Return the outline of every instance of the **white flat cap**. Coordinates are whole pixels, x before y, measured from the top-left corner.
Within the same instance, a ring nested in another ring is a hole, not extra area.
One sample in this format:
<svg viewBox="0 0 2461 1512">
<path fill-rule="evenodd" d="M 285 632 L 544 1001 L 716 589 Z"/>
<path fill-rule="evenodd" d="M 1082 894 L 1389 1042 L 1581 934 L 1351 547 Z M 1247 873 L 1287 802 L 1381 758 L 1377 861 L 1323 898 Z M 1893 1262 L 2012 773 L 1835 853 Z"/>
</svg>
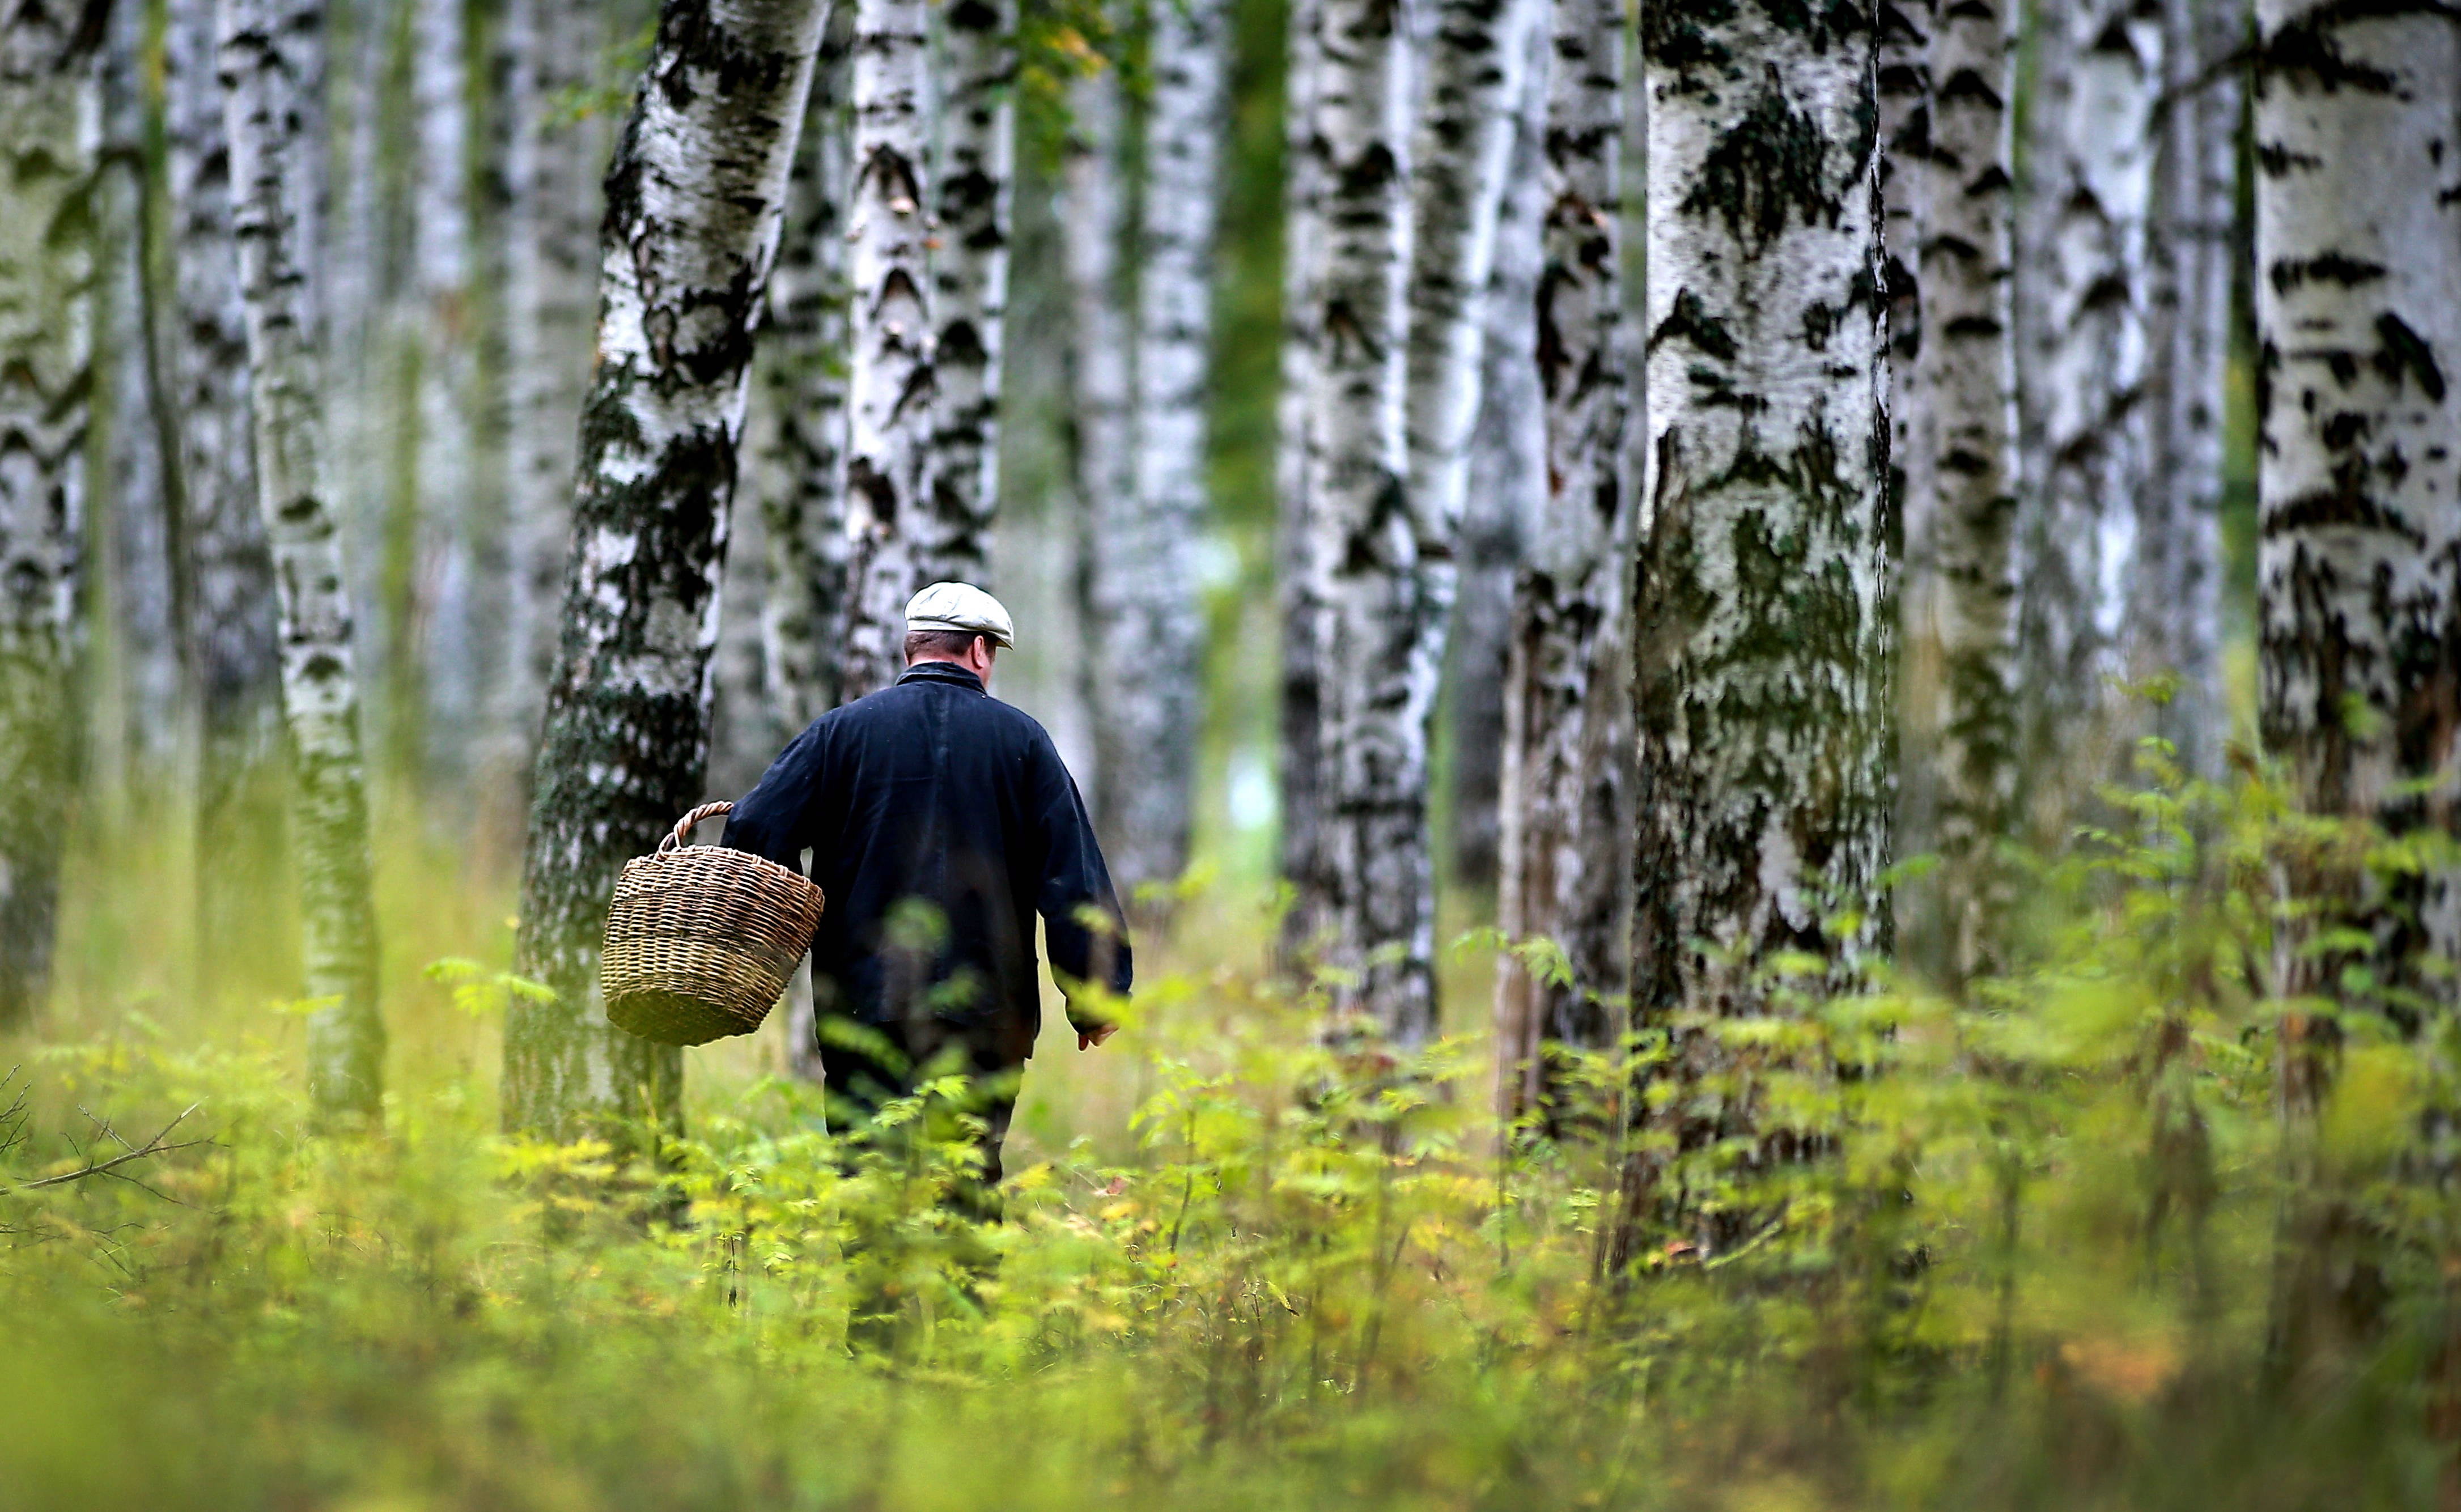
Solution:
<svg viewBox="0 0 2461 1512">
<path fill-rule="evenodd" d="M 944 582 L 931 585 L 913 596 L 907 607 L 908 631 L 950 631 L 989 636 L 999 648 L 1015 647 L 1013 624 L 1010 614 L 998 601 L 978 587 L 963 583 Z"/>
</svg>

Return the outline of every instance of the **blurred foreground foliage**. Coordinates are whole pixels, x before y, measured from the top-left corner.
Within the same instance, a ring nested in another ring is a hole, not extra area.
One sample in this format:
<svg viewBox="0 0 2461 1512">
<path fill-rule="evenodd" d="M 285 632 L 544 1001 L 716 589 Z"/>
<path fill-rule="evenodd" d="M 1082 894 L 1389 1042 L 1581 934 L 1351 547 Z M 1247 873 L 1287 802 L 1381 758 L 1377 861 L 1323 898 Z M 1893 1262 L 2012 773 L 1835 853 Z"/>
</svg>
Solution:
<svg viewBox="0 0 2461 1512">
<path fill-rule="evenodd" d="M 1671 1027 L 1725 1041 L 1714 1084 L 1669 1084 L 1666 1029 L 1640 1031 L 1616 1054 L 1568 1058 L 1567 1108 L 1498 1136 L 1480 1039 L 1446 1040 L 1412 1061 L 1316 1036 L 1317 997 L 1230 972 L 1159 983 L 1124 1047 L 1147 1057 L 1136 1159 L 1112 1166 L 1084 1145 L 1011 1176 L 1005 1225 L 974 1225 L 944 1201 L 968 1169 L 963 1084 L 933 1082 L 869 1137 L 830 1136 L 812 1088 L 770 1077 L 734 1091 L 651 1159 L 500 1139 L 484 1086 L 465 1077 L 397 1095 L 379 1140 L 311 1139 L 288 1057 L 135 1033 L 28 1049 L 0 1159 L 0 1505 L 580 1508 L 1374 1507 L 2285 1507 L 2429 1504 L 2449 1494 L 2461 1416 L 2461 1240 L 2433 1135 L 2454 1103 L 2452 1024 L 2366 970 L 2347 910 L 2298 900 L 2283 878 L 2344 877 L 2347 896 L 2393 896 L 2437 856 L 2289 813 L 2261 779 L 2186 784 L 2149 747 L 2144 789 L 2107 795 L 2109 821 L 2060 861 L 2029 864 L 2030 913 L 2011 930 L 2006 971 L 1951 997 L 1885 972 L 1854 996 L 1826 994 L 1802 962 L 1766 962 L 1782 1018 Z M 1660 1114 L 1704 1099 L 1754 1132 L 1687 1149 L 1620 1131 L 1633 1091 Z M 2309 1118 L 2276 1097 L 2284 1048 L 2330 1056 L 2330 1092 Z M 439 968 L 473 1014 L 518 986 L 456 961 Z M 2285 1327 L 2311 1295 L 2358 1309 L 2337 1329 Z M 171 1148 L 98 1172 L 194 1103 Z M 1702 1249 L 1703 1215 L 1742 1242 Z"/>
</svg>

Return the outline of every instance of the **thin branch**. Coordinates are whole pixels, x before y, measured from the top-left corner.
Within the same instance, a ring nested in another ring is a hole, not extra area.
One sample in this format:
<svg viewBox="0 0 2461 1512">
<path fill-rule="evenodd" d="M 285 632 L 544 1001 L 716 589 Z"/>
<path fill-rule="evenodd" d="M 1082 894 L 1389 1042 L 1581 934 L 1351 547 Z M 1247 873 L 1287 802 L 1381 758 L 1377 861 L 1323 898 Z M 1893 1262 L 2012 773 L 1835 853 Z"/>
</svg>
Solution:
<svg viewBox="0 0 2461 1512">
<path fill-rule="evenodd" d="M 152 1156 L 166 1154 L 210 1142 L 204 1139 L 166 1142 L 169 1136 L 202 1104 L 192 1104 L 140 1147 L 131 1148 L 119 1156 L 98 1162 L 89 1159 L 86 1164 L 77 1169 L 16 1185 L 14 1191 L 25 1192 L 64 1184 L 95 1176 L 114 1174 L 118 1167 Z"/>
</svg>

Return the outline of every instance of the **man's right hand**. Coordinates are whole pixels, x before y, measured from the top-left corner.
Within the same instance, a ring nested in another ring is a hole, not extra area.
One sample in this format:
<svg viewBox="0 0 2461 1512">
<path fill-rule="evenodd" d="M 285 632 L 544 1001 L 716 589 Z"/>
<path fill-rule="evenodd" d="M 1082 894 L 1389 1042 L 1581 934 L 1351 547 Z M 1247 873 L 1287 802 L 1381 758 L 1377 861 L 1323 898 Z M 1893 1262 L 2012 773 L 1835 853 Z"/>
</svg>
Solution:
<svg viewBox="0 0 2461 1512">
<path fill-rule="evenodd" d="M 1078 1036 L 1080 1052 L 1102 1045 L 1118 1032 L 1118 1025 L 1107 1025 L 1097 1031 L 1090 1033 L 1080 1031 Z"/>
</svg>

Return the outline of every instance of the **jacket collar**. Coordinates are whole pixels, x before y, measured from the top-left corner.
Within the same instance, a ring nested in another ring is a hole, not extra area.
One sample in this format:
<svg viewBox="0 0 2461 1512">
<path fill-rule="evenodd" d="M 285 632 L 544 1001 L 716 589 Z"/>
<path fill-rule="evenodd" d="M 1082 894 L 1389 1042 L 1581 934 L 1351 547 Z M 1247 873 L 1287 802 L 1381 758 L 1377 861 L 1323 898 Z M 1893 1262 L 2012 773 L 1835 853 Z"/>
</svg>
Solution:
<svg viewBox="0 0 2461 1512">
<path fill-rule="evenodd" d="M 954 663 L 942 661 L 917 663 L 902 673 L 897 680 L 897 685 L 922 681 L 940 682 L 983 693 L 987 692 L 981 680 L 971 671 Z"/>
</svg>

